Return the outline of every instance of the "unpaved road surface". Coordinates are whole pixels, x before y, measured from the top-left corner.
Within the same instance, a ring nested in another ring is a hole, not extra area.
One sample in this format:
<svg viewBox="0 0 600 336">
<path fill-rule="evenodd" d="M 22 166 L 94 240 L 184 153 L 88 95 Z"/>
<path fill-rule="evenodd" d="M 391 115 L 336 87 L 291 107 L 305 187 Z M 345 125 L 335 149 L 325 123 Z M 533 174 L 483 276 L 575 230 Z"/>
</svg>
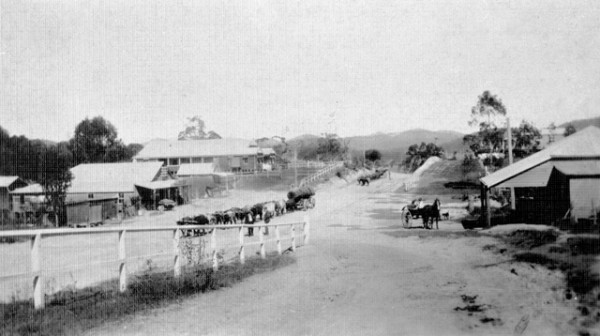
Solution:
<svg viewBox="0 0 600 336">
<path fill-rule="evenodd" d="M 317 207 L 309 212 L 312 224 L 310 244 L 296 251 L 297 263 L 266 274 L 254 276 L 229 288 L 189 297 L 176 304 L 153 310 L 89 331 L 87 335 L 465 335 L 569 335 L 577 332 L 569 322 L 575 312 L 574 302 L 564 302 L 562 274 L 534 266 L 511 262 L 509 257 L 482 247 L 501 244 L 492 238 L 476 235 L 465 235 L 459 224 L 451 220 L 440 222 L 440 231 L 433 233 L 420 228 L 403 229 L 398 221 L 401 205 L 414 196 L 394 193 L 402 184 L 402 176 L 396 175 L 392 180 L 377 181 L 366 187 L 342 183 L 333 183 L 320 189 L 317 194 Z M 460 207 L 455 207 L 450 214 L 461 212 Z M 479 311 L 467 312 L 468 305 Z"/>
</svg>

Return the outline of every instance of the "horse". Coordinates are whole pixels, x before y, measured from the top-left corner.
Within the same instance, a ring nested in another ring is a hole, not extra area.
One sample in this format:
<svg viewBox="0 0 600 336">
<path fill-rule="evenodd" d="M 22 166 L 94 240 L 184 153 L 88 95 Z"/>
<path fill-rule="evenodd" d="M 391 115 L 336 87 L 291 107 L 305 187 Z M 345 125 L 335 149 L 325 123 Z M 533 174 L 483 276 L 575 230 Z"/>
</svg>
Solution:
<svg viewBox="0 0 600 336">
<path fill-rule="evenodd" d="M 424 228 L 429 229 L 433 229 L 433 221 L 435 220 L 436 227 L 439 231 L 439 225 L 438 223 L 440 219 L 440 212 L 441 202 L 437 197 L 432 205 L 427 205 L 422 208 L 420 212 L 423 220 L 423 224 Z"/>
<path fill-rule="evenodd" d="M 263 218 L 263 207 L 264 203 L 258 203 L 251 207 L 251 210 L 255 221 L 257 216 L 260 216 L 261 221 Z"/>
<path fill-rule="evenodd" d="M 279 201 L 274 201 L 275 205 L 275 214 L 279 216 L 283 215 L 286 211 L 286 201 L 284 200 L 277 200 Z"/>
</svg>

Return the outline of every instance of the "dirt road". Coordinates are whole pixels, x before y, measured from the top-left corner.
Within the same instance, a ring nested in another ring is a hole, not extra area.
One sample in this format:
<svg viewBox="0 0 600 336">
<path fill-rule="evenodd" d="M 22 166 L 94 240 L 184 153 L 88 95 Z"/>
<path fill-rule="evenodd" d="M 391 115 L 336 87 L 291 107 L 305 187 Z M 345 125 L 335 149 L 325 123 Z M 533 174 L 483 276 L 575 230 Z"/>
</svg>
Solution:
<svg viewBox="0 0 600 336">
<path fill-rule="evenodd" d="M 488 251 L 482 247 L 500 244 L 491 238 L 475 235 L 466 235 L 458 223 L 446 221 L 440 223 L 440 232 L 433 234 L 420 228 L 402 229 L 398 220 L 400 207 L 413 196 L 394 193 L 402 184 L 400 175 L 390 180 L 380 180 L 367 187 L 337 183 L 319 189 L 317 208 L 311 211 L 312 235 L 310 244 L 296 251 L 297 263 L 271 273 L 254 276 L 232 287 L 188 298 L 176 304 L 122 320 L 90 331 L 88 335 L 444 335 L 483 334 L 512 335 L 520 332 L 524 335 L 562 335 L 577 334 L 569 322 L 575 311 L 574 303 L 564 302 L 562 275 L 542 268 L 510 262 L 501 254 Z"/>
</svg>

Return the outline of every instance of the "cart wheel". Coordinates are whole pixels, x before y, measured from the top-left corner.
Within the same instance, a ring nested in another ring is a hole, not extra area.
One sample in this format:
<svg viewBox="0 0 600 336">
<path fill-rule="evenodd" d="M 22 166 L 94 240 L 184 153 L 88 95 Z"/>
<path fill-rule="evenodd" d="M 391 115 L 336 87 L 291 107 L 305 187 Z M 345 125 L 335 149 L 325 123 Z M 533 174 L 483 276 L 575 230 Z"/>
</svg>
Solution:
<svg viewBox="0 0 600 336">
<path fill-rule="evenodd" d="M 402 224 L 404 228 L 410 228 L 413 220 L 411 213 L 405 208 L 404 208 L 401 215 Z"/>
</svg>

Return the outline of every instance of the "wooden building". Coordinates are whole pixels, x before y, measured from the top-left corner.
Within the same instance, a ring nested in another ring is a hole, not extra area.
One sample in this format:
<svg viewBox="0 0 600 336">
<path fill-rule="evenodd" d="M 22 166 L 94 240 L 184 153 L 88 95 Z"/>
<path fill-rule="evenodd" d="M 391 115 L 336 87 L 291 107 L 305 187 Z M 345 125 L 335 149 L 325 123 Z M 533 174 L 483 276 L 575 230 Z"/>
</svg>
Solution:
<svg viewBox="0 0 600 336">
<path fill-rule="evenodd" d="M 177 173 L 180 165 L 189 164 L 209 163 L 213 165 L 215 171 L 222 172 L 250 172 L 262 170 L 262 165 L 266 163 L 271 164 L 274 159 L 274 152 L 272 148 L 259 148 L 255 142 L 237 139 L 210 139 L 206 140 L 154 140 L 149 143 L 138 153 L 134 159 L 137 162 L 159 161 L 172 172 Z"/>
<path fill-rule="evenodd" d="M 594 219 L 600 211 L 600 129 L 590 126 L 570 136 L 550 144 L 547 148 L 481 179 L 482 187 L 482 207 L 489 226 L 491 213 L 488 209 L 489 199 L 489 192 L 491 188 L 515 188 L 516 211 L 529 223 L 551 224 L 570 217 L 573 221 Z"/>
</svg>

